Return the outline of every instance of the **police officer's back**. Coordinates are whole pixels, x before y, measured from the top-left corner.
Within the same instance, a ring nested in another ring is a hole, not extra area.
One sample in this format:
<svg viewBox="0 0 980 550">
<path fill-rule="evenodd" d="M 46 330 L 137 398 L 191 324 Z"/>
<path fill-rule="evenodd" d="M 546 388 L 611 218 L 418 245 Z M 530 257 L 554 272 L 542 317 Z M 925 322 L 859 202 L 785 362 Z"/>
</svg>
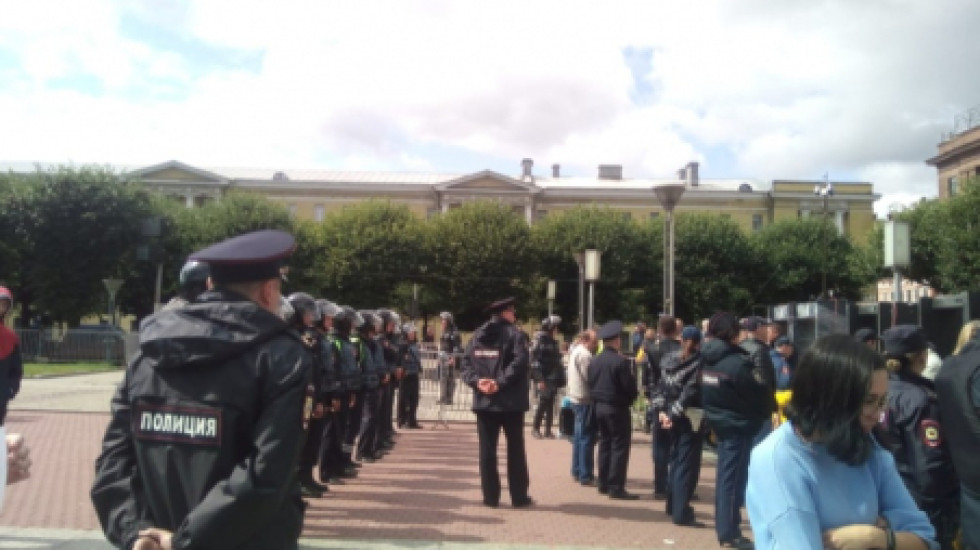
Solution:
<svg viewBox="0 0 980 550">
<path fill-rule="evenodd" d="M 312 370 L 310 355 L 276 312 L 280 299 L 279 266 L 295 245 L 291 235 L 276 231 L 263 231 L 230 239 L 190 256 L 209 262 L 217 288 L 182 309 L 161 312 L 145 320 L 140 332 L 141 349 L 112 400 L 112 417 L 106 432 L 91 495 L 106 537 L 118 547 L 131 548 L 144 529 L 156 528 L 151 537 L 175 548 L 296 548 L 303 518 L 303 509 L 294 470 L 304 438 L 304 406 Z"/>
</svg>

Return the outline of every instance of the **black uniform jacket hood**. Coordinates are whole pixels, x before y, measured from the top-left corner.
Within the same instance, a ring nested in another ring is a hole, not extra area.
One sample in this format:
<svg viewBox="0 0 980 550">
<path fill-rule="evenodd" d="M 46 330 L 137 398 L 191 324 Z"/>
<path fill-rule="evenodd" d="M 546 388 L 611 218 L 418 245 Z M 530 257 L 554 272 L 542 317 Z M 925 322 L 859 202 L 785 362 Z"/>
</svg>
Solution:
<svg viewBox="0 0 980 550">
<path fill-rule="evenodd" d="M 701 354 L 704 364 L 709 365 L 714 365 L 718 363 L 725 357 L 729 355 L 738 353 L 747 356 L 747 352 L 741 347 L 716 339 L 710 339 L 702 347 Z"/>
<path fill-rule="evenodd" d="M 229 291 L 213 291 L 201 295 L 196 302 L 179 309 L 162 311 L 145 320 L 140 331 L 140 348 L 144 363 L 155 368 L 164 369 L 220 364 L 290 329 L 283 320 L 242 295 Z"/>
</svg>

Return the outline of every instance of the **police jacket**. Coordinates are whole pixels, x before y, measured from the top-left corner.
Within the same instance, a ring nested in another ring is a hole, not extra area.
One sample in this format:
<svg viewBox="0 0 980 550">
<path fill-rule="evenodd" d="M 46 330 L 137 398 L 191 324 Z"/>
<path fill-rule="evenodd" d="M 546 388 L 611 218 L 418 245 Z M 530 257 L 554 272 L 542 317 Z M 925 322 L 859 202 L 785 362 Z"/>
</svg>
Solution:
<svg viewBox="0 0 980 550">
<path fill-rule="evenodd" d="M 924 377 L 906 371 L 889 374 L 889 385 L 887 403 L 881 422 L 888 436 L 886 440 L 895 458 L 896 467 L 911 495 L 920 507 L 925 507 L 958 497 L 959 481 L 953 468 L 952 458 L 944 441 L 945 431 L 940 421 L 939 408 L 933 383 Z"/>
<path fill-rule="evenodd" d="M 320 398 L 324 403 L 334 398 L 339 398 L 343 390 L 340 375 L 338 371 L 339 361 L 339 351 L 334 343 L 332 335 L 321 333 L 319 339 L 319 346 L 318 355 L 320 360 L 321 376 L 321 385 Z"/>
<path fill-rule="evenodd" d="M 550 332 L 540 331 L 534 334 L 530 351 L 531 365 L 531 377 L 537 382 L 545 382 L 547 387 L 543 392 L 554 396 L 558 388 L 564 387 L 567 382 L 564 369 L 561 363 L 561 356 L 558 343 Z"/>
<path fill-rule="evenodd" d="M 642 383 L 644 394 L 647 398 L 652 398 L 654 392 L 659 385 L 663 370 L 662 365 L 662 361 L 664 357 L 675 353 L 679 353 L 681 349 L 681 345 L 679 341 L 674 339 L 663 339 L 659 343 L 651 342 L 648 346 L 644 348 L 645 361 L 643 365 Z"/>
<path fill-rule="evenodd" d="M 442 361 L 449 356 L 461 353 L 462 349 L 460 337 L 454 327 L 450 327 L 440 336 L 439 343 L 439 357 Z"/>
<path fill-rule="evenodd" d="M 778 405 L 775 399 L 776 384 L 775 383 L 775 372 L 769 347 L 763 342 L 751 336 L 741 342 L 740 346 L 748 353 L 749 359 L 765 383 L 770 389 L 770 412 L 776 412 L 778 409 Z"/>
<path fill-rule="evenodd" d="M 701 353 L 703 361 L 702 374 L 702 406 L 712 428 L 719 437 L 750 436 L 758 433 L 764 422 L 769 421 L 771 412 L 770 403 L 772 391 L 742 347 L 717 339 L 711 339 L 703 345 Z"/>
<path fill-rule="evenodd" d="M 630 407 L 639 394 L 636 379 L 632 372 L 629 361 L 616 350 L 611 348 L 605 348 L 602 352 L 593 357 L 590 362 L 588 372 L 588 383 L 591 397 L 594 402 L 626 407 Z"/>
<path fill-rule="evenodd" d="M 14 331 L 0 324 L 0 410 L 5 409 L 8 401 L 14 398 L 19 391 L 23 374 L 23 367 L 18 338 Z M 0 417 L 1 426 L 4 418 Z"/>
<path fill-rule="evenodd" d="M 394 375 L 396 369 L 400 367 L 400 360 L 398 352 L 398 343 L 394 334 L 384 334 L 377 339 L 383 353 L 385 374 L 390 375 Z"/>
<path fill-rule="evenodd" d="M 688 407 L 701 407 L 701 353 L 696 353 L 686 359 L 682 359 L 682 350 L 678 350 L 666 355 L 661 358 L 661 375 L 657 386 L 652 393 L 653 397 L 651 405 L 656 413 L 665 412 L 672 418 L 678 418 L 684 415 Z"/>
<path fill-rule="evenodd" d="M 295 476 L 296 463 L 305 439 L 304 408 L 312 368 L 311 358 L 297 335 L 278 317 L 234 292 L 216 291 L 203 294 L 198 301 L 178 310 L 160 312 L 145 320 L 140 331 L 140 350 L 112 399 L 112 414 L 98 459 L 91 496 L 98 518 L 109 541 L 122 548 L 131 549 L 141 529 L 153 526 L 173 531 L 174 549 L 241 549 L 296 548 L 303 521 L 303 506 Z"/>
<path fill-rule="evenodd" d="M 299 330 L 301 341 L 311 355 L 312 367 L 312 383 L 314 391 L 313 397 L 316 402 L 322 403 L 326 401 L 323 389 L 325 372 L 324 373 L 322 349 L 319 332 L 315 329 L 311 327 L 301 330 Z"/>
<path fill-rule="evenodd" d="M 362 377 L 362 385 L 364 390 L 373 390 L 378 388 L 385 370 L 385 366 L 383 352 L 380 346 L 376 340 L 371 338 L 361 337 L 355 341 L 351 340 L 359 349 L 360 366 Z"/>
<path fill-rule="evenodd" d="M 360 355 L 360 350 L 356 343 L 352 340 L 348 334 L 340 333 L 335 333 L 333 341 L 333 345 L 336 350 L 337 370 L 340 381 L 339 385 L 346 394 L 355 393 L 361 390 L 363 383 L 363 377 L 361 372 L 359 359 Z"/>
<path fill-rule="evenodd" d="M 511 323 L 501 317 L 495 317 L 477 329 L 470 340 L 462 358 L 461 379 L 474 390 L 472 409 L 475 412 L 525 412 L 529 410 L 529 378 L 528 373 L 529 355 L 525 335 Z M 497 392 L 492 394 L 484 394 L 477 389 L 478 380 L 487 378 L 495 380 L 499 388 Z"/>
<path fill-rule="evenodd" d="M 412 342 L 404 341 L 400 346 L 400 364 L 404 367 L 406 376 L 419 376 L 422 370 L 421 355 L 417 342 Z"/>
<path fill-rule="evenodd" d="M 977 457 L 980 457 L 980 394 L 980 346 L 969 344 L 962 349 L 960 354 L 947 359 L 937 376 L 935 383 L 944 431 L 956 470 L 963 485 L 975 493 L 980 494 L 980 470 L 977 466 Z"/>
</svg>

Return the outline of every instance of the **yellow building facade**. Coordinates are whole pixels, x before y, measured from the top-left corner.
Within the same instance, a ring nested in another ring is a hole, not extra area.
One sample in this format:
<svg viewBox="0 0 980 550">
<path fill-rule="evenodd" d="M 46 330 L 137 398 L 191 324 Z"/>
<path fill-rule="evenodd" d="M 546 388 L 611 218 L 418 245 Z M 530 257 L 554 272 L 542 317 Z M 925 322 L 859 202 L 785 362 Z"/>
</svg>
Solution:
<svg viewBox="0 0 980 550">
<path fill-rule="evenodd" d="M 276 170 L 194 167 L 175 160 L 127 172 L 148 186 L 191 207 L 219 199 L 231 190 L 257 193 L 284 204 L 297 217 L 317 221 L 349 205 L 366 200 L 387 200 L 404 205 L 420 217 L 431 217 L 471 201 L 493 200 L 510 206 L 531 224 L 547 215 L 580 206 L 596 205 L 615 209 L 634 220 L 658 219 L 665 214 L 652 189 L 659 185 L 682 185 L 686 189 L 674 212 L 681 217 L 687 212 L 709 213 L 730 218 L 749 233 L 776 221 L 811 216 L 826 216 L 835 223 L 840 232 L 863 244 L 875 223 L 873 204 L 879 197 L 868 182 L 832 182 L 833 196 L 815 196 L 814 187 L 825 182 L 792 180 L 700 179 L 697 163 L 688 163 L 674 179 L 623 178 L 621 165 L 600 165 L 596 177 L 562 177 L 559 165 L 552 165 L 549 175 L 536 174 L 532 159 L 523 159 L 518 174 L 506 175 L 488 169 L 467 174 L 437 173 L 326 171 L 320 170 Z"/>
</svg>

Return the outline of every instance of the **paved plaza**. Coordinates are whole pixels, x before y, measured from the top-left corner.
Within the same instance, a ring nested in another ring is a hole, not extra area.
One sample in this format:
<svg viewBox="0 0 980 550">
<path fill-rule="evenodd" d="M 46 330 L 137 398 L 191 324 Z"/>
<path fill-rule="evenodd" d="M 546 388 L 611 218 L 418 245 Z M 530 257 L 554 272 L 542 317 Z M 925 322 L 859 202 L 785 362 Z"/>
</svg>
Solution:
<svg viewBox="0 0 980 550">
<path fill-rule="evenodd" d="M 685 550 L 716 548 L 712 514 L 714 470 L 710 458 L 705 461 L 695 507 L 698 519 L 708 524 L 707 529 L 682 528 L 672 525 L 664 512 L 664 501 L 652 500 L 652 470 L 649 435 L 635 434 L 627 489 L 642 495 L 639 501 L 614 501 L 572 481 L 569 472 L 571 447 L 568 441 L 527 439 L 532 495 L 538 503 L 532 509 L 511 509 L 505 487 L 500 509 L 482 507 L 477 468 L 477 442 L 474 424 L 455 420 L 444 424 L 433 422 L 435 410 L 423 415 L 424 430 L 401 430 L 395 450 L 378 463 L 364 465 L 358 478 L 333 486 L 324 498 L 310 501 L 302 542 L 304 548 L 656 548 Z M 121 373 L 113 373 L 25 381 L 23 393 L 13 402 L 7 430 L 26 434 L 34 459 L 33 478 L 10 488 L 0 518 L 0 548 L 79 549 L 107 549 L 88 497 L 101 438 L 108 419 L 109 397 Z"/>
</svg>

